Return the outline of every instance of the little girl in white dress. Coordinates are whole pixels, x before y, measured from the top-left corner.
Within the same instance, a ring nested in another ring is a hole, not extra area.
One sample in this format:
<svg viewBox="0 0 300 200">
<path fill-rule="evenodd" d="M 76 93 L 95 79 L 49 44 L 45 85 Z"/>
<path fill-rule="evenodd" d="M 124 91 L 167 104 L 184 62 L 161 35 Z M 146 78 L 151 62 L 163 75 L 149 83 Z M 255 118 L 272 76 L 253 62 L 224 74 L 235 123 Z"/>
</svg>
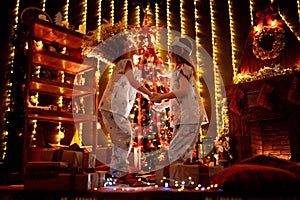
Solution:
<svg viewBox="0 0 300 200">
<path fill-rule="evenodd" d="M 99 109 L 103 119 L 103 121 L 110 135 L 112 143 L 112 156 L 110 166 L 110 172 L 112 176 L 118 178 L 123 177 L 130 172 L 128 158 L 129 154 L 131 150 L 133 133 L 130 122 L 128 117 L 133 106 L 137 91 L 138 90 L 150 97 L 151 93 L 146 87 L 139 82 L 140 71 L 134 65 L 132 59 L 133 54 L 137 52 L 135 47 L 130 40 L 124 41 L 120 40 L 118 44 L 118 48 L 126 49 L 125 53 L 120 56 L 115 62 L 115 66 L 113 72 L 104 92 L 99 104 Z"/>
<path fill-rule="evenodd" d="M 176 37 L 173 41 L 171 45 L 172 50 L 169 53 L 170 61 L 176 65 L 175 70 L 173 71 L 170 83 L 170 92 L 163 94 L 156 94 L 150 99 L 155 102 L 160 102 L 165 99 L 170 99 L 169 103 L 162 103 L 160 108 L 168 106 L 170 107 L 170 116 L 171 124 L 173 127 L 173 135 L 169 147 L 168 155 L 170 163 L 183 163 L 188 160 L 192 159 L 192 156 L 199 131 L 204 119 L 207 118 L 205 109 L 196 84 L 196 71 L 190 61 L 190 57 L 192 50 L 192 46 L 189 40 L 185 38 L 180 38 Z"/>
</svg>

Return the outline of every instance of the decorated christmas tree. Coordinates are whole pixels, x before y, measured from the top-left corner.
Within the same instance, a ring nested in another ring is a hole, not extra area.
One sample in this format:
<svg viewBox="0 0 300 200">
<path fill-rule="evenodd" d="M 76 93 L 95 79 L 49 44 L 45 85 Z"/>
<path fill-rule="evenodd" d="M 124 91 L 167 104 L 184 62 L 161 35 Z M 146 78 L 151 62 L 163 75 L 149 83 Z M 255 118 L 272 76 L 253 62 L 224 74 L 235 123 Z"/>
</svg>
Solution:
<svg viewBox="0 0 300 200">
<path fill-rule="evenodd" d="M 160 162 L 164 162 L 166 158 L 165 154 L 157 155 L 156 151 L 163 152 L 168 146 L 172 136 L 172 130 L 169 123 L 169 108 L 159 112 L 152 109 L 152 104 L 148 98 L 141 93 L 137 93 L 135 104 L 131 112 L 131 115 L 136 134 L 135 141 L 135 146 L 141 148 L 142 153 L 149 155 L 153 154 L 153 156 L 147 156 L 142 161 L 142 169 L 147 171 L 150 170 L 155 169 L 155 165 Z M 139 31 L 138 57 L 137 64 L 141 72 L 141 81 L 144 82 L 150 91 L 160 93 L 164 93 L 168 92 L 168 88 L 169 82 L 168 78 L 160 76 L 160 74 L 164 74 L 165 66 L 161 58 L 159 57 L 157 48 L 153 42 L 155 39 L 155 31 L 159 30 L 161 27 L 150 28 L 147 13 L 145 13 L 143 23 L 141 28 L 144 31 Z M 131 28 L 137 28 L 136 26 Z"/>
</svg>

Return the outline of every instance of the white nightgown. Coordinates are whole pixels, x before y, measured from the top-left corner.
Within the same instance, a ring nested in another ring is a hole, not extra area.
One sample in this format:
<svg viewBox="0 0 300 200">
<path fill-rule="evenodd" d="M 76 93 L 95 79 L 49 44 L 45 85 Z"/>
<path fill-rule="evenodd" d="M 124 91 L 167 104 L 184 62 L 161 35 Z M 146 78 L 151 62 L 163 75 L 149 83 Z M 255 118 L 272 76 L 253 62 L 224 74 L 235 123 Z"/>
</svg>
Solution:
<svg viewBox="0 0 300 200">
<path fill-rule="evenodd" d="M 169 148 L 169 160 L 171 163 L 176 162 L 183 162 L 187 158 L 192 158 L 192 154 L 194 150 L 194 146 L 196 142 L 197 136 L 199 133 L 200 126 L 206 116 L 206 112 L 202 102 L 200 96 L 196 83 L 194 76 L 194 71 L 192 67 L 188 65 L 184 64 L 180 64 L 172 74 L 171 83 L 171 91 L 178 97 L 170 100 L 170 111 L 171 123 L 174 127 L 173 136 Z M 180 84 L 180 79 L 185 78 L 188 80 L 187 88 L 183 88 Z M 187 90 L 185 95 L 177 95 L 177 91 L 182 90 Z"/>
<path fill-rule="evenodd" d="M 99 109 L 102 115 L 104 123 L 110 135 L 112 142 L 112 156 L 110 166 L 110 174 L 116 177 L 120 177 L 125 175 L 129 172 L 128 158 L 131 148 L 131 144 L 133 133 L 131 129 L 131 125 L 128 117 L 133 106 L 135 98 L 137 91 L 137 89 L 131 86 L 125 74 L 125 69 L 127 61 L 133 62 L 129 59 L 124 59 L 119 61 L 116 65 L 114 69 L 111 77 L 107 85 L 99 104 Z M 140 72 L 137 68 L 132 65 L 133 74 L 136 80 L 139 80 Z"/>
</svg>

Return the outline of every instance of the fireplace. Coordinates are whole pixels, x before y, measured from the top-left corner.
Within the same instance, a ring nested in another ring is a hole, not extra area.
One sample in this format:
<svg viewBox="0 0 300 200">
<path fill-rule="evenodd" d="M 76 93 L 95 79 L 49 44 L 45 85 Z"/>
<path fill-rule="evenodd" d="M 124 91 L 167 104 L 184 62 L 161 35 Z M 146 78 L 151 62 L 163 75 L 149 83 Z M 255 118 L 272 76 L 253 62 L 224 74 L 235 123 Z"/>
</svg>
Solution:
<svg viewBox="0 0 300 200">
<path fill-rule="evenodd" d="M 288 126 L 287 122 L 283 120 L 271 120 L 267 121 L 263 121 L 256 123 L 252 123 L 249 130 L 251 138 L 251 155 L 260 155 L 260 154 L 276 156 L 277 157 L 286 159 L 290 159 L 291 156 L 290 145 L 288 130 L 287 128 Z"/>
<path fill-rule="evenodd" d="M 294 78 L 299 76 L 299 74 L 287 74 L 248 82 L 230 85 L 226 86 L 226 92 L 229 104 L 233 98 L 234 99 L 237 88 L 244 94 L 243 98 L 237 103 L 242 113 L 238 114 L 231 109 L 229 109 L 229 118 L 230 140 L 231 148 L 235 161 L 238 161 L 253 156 L 262 154 L 269 155 L 300 162 L 300 113 L 300 105 L 290 102 L 287 97 Z M 265 84 L 272 86 L 273 90 L 269 95 L 269 104 L 272 105 L 272 109 L 265 107 L 258 103 L 258 99 L 262 90 L 262 88 Z"/>
</svg>

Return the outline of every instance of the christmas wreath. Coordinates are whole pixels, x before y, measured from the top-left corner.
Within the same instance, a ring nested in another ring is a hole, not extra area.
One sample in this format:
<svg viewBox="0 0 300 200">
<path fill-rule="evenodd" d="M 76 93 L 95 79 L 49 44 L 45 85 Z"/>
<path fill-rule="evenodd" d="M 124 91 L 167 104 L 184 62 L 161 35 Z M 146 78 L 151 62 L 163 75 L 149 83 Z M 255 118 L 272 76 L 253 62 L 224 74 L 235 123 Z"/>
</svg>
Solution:
<svg viewBox="0 0 300 200">
<path fill-rule="evenodd" d="M 252 50 L 254 55 L 259 59 L 263 60 L 276 58 L 284 48 L 285 44 L 284 39 L 285 37 L 283 28 L 279 27 L 273 27 L 265 26 L 259 31 L 255 32 L 255 33 L 253 37 L 253 46 Z"/>
</svg>

